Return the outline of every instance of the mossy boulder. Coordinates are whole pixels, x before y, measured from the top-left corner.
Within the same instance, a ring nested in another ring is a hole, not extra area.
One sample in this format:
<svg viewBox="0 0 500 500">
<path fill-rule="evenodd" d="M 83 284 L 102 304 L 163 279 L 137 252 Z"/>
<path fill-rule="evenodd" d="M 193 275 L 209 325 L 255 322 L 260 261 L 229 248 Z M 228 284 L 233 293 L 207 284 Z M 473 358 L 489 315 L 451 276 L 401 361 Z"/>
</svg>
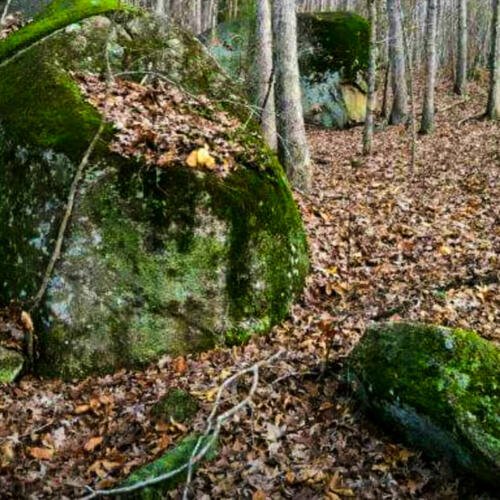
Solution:
<svg viewBox="0 0 500 500">
<path fill-rule="evenodd" d="M 369 49 L 369 22 L 358 14 L 347 12 L 329 12 L 327 13 L 304 13 L 298 15 L 298 35 L 299 61 L 304 113 L 306 121 L 328 128 L 344 128 L 364 121 L 366 112 L 366 86 L 364 82 L 364 75 L 367 69 Z M 212 54 L 226 71 L 239 81 L 244 83 L 251 99 L 256 90 L 251 86 L 255 82 L 253 62 L 255 19 L 248 15 L 247 18 L 229 21 L 221 24 L 216 29 L 204 34 L 201 38 Z"/>
<path fill-rule="evenodd" d="M 461 471 L 493 486 L 497 486 L 500 479 L 500 350 L 473 332 L 435 326 L 401 323 L 372 326 L 353 352 L 350 367 L 357 380 L 359 394 L 370 415 L 382 422 L 389 430 L 395 432 L 409 444 L 424 451 L 432 459 L 446 459 Z"/>
<path fill-rule="evenodd" d="M 197 400 L 187 392 L 180 389 L 176 388 L 171 390 L 154 405 L 151 411 L 152 415 L 155 419 L 168 422 L 172 419 L 178 422 L 183 422 L 192 419 L 197 413 L 199 406 Z"/>
<path fill-rule="evenodd" d="M 4 348 L 0 346 L 0 383 L 9 383 L 14 382 L 21 372 L 22 372 L 24 364 L 24 358 L 21 354 L 16 351 Z"/>
<path fill-rule="evenodd" d="M 139 367 L 165 354 L 177 355 L 206 349 L 234 338 L 265 332 L 284 317 L 303 285 L 308 266 L 307 245 L 302 222 L 280 165 L 263 144 L 236 88 L 220 71 L 196 39 L 157 18 L 110 0 L 57 1 L 44 10 L 33 23 L 56 25 L 58 31 L 47 37 L 46 31 L 27 26 L 15 34 L 24 49 L 20 54 L 1 47 L 13 47 L 10 37 L 0 44 L 0 51 L 10 54 L 0 61 L 0 217 L 0 303 L 27 300 L 35 294 L 52 253 L 68 195 L 78 165 L 101 122 L 101 113 L 85 99 L 75 77 L 79 72 L 98 73 L 106 67 L 104 51 L 111 15 L 116 27 L 109 45 L 109 58 L 115 73 L 141 81 L 146 72 L 162 74 L 169 82 L 176 82 L 186 95 L 201 95 L 217 108 L 247 124 L 228 130 L 224 140 L 240 151 L 230 172 L 223 176 L 207 170 L 191 168 L 182 161 L 159 167 L 109 151 L 118 128 L 108 122 L 80 185 L 62 252 L 35 320 L 40 354 L 35 367 L 42 374 L 73 377 L 95 372 L 109 372 L 120 367 Z M 80 21 L 73 15 L 65 29 L 54 18 L 77 5 Z M 192 114 L 206 115 L 203 106 L 191 106 Z M 30 42 L 26 46 L 24 30 L 30 31 Z M 99 17 L 93 16 L 100 4 Z"/>
</svg>

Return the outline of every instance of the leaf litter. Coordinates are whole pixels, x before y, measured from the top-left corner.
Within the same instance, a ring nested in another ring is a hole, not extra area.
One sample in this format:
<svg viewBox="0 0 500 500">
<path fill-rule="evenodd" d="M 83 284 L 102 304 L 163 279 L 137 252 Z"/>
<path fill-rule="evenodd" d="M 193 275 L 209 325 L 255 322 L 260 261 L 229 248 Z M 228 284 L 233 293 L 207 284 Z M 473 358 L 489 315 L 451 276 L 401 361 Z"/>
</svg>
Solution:
<svg viewBox="0 0 500 500">
<path fill-rule="evenodd" d="M 313 268 L 302 300 L 294 307 L 290 318 L 267 335 L 241 347 L 221 348 L 202 354 L 177 358 L 165 357 L 142 372 L 123 371 L 82 381 L 40 380 L 29 375 L 17 384 L 0 387 L 0 484 L 3 498 L 77 498 L 85 493 L 85 485 L 101 488 L 117 485 L 133 470 L 161 455 L 189 432 L 203 429 L 218 387 L 229 375 L 284 348 L 286 353 L 274 366 L 264 369 L 252 407 L 224 425 L 218 458 L 202 466 L 194 478 L 191 492 L 194 498 L 291 498 L 295 499 L 384 498 L 489 498 L 465 478 L 455 477 L 443 463 L 430 463 L 382 433 L 360 414 L 349 387 L 340 378 L 347 356 L 371 320 L 408 319 L 472 328 L 493 342 L 500 343 L 499 263 L 500 247 L 499 193 L 500 125 L 472 120 L 457 128 L 458 121 L 482 109 L 484 98 L 455 106 L 439 117 L 435 135 L 420 138 L 415 176 L 410 176 L 408 134 L 403 126 L 380 130 L 375 137 L 375 153 L 369 159 L 360 156 L 361 130 L 336 131 L 308 130 L 315 162 L 314 188 L 309 196 L 296 195 L 308 230 Z M 174 160 L 184 164 L 189 156 L 197 169 L 216 148 L 220 129 L 195 128 L 194 135 L 184 141 L 192 123 L 171 117 L 176 93 L 161 97 L 143 86 L 119 82 L 109 116 L 116 123 L 126 123 L 114 148 L 123 155 L 140 156 L 153 164 L 171 150 Z M 188 391 L 199 400 L 200 410 L 192 423 L 158 422 L 151 414 L 152 406 L 174 387 Z M 130 92 L 150 110 L 122 117 L 120 108 Z M 251 381 L 241 382 L 225 398 L 222 411 L 243 398 Z M 86 79 L 90 98 L 100 108 L 104 82 Z M 439 85 L 439 101 L 444 107 L 455 102 L 448 81 Z M 212 156 L 220 168 L 231 146 L 225 146 Z M 148 116 L 157 116 L 143 132 L 139 114 Z M 6 312 L 2 318 L 23 330 L 19 314 L 13 319 Z M 173 137 L 164 137 L 170 119 L 174 120 Z M 180 498 L 183 489 L 169 493 L 170 498 Z M 150 144 L 146 139 L 151 130 L 156 134 Z M 471 95 L 481 94 L 480 88 L 472 88 Z"/>
</svg>

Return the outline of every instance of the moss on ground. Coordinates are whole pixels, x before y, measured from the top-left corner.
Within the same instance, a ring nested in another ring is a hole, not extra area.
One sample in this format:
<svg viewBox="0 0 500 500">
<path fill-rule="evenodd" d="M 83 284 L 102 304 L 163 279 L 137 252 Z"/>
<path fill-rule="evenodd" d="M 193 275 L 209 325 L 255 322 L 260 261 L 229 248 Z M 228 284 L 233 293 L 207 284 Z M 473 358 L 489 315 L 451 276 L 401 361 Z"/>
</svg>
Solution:
<svg viewBox="0 0 500 500">
<path fill-rule="evenodd" d="M 186 464 L 189 460 L 193 450 L 197 443 L 200 436 L 193 434 L 184 439 L 173 449 L 160 458 L 134 472 L 121 486 L 130 486 L 134 484 L 147 479 L 156 477 L 174 470 Z M 127 495 L 127 498 L 142 500 L 160 500 L 165 498 L 165 493 L 177 487 L 186 477 L 185 471 L 171 478 L 166 480 L 151 487 L 138 490 Z M 214 443 L 205 457 L 205 460 L 212 460 L 216 454 L 216 446 Z M 199 449 L 201 449 L 210 442 L 207 437 L 202 443 Z M 194 469 L 198 468 L 195 464 Z"/>
<path fill-rule="evenodd" d="M 15 351 L 6 349 L 0 346 L 0 383 L 13 383 L 22 371 L 24 364 L 24 360 L 23 356 L 19 353 Z"/>
<path fill-rule="evenodd" d="M 199 406 L 197 400 L 187 392 L 180 389 L 176 388 L 171 390 L 154 405 L 151 411 L 152 414 L 155 419 L 168 422 L 172 419 L 178 422 L 184 422 L 193 418 L 197 413 Z"/>
<path fill-rule="evenodd" d="M 488 482 L 492 479 L 492 470 L 498 478 L 500 467 L 500 350 L 473 332 L 426 325 L 396 323 L 372 328 L 354 351 L 351 366 L 362 385 L 365 402 L 372 407 L 381 418 L 393 428 L 395 423 L 412 444 L 422 448 L 434 458 L 446 456 L 463 469 Z"/>
</svg>

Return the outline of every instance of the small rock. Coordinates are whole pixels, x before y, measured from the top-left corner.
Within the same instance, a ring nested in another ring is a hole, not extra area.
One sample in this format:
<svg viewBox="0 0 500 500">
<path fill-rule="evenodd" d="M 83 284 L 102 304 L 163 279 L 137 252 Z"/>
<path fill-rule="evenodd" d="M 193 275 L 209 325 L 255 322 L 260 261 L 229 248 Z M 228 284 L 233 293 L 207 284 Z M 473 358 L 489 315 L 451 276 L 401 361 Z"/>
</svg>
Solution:
<svg viewBox="0 0 500 500">
<path fill-rule="evenodd" d="M 21 354 L 16 351 L 7 349 L 0 347 L 0 382 L 4 382 L 9 383 L 13 382 L 21 372 L 23 368 L 24 364 L 24 358 Z"/>
</svg>

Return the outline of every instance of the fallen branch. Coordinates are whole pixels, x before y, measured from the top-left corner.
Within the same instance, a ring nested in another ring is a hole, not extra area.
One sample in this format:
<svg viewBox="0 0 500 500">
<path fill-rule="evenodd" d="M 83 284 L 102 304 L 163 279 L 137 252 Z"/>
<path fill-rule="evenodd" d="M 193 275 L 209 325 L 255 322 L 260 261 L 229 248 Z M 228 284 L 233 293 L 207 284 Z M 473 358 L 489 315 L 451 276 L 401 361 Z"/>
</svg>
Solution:
<svg viewBox="0 0 500 500">
<path fill-rule="evenodd" d="M 459 121 L 457 125 L 459 127 L 465 123 L 469 121 L 478 121 L 483 119 L 486 117 L 485 113 L 482 113 L 478 115 L 477 114 L 467 117 Z"/>
<path fill-rule="evenodd" d="M 60 256 L 64 239 L 69 221 L 72 215 L 78 189 L 85 170 L 94 151 L 98 141 L 103 133 L 106 121 L 106 111 L 102 115 L 98 129 L 88 147 L 77 169 L 71 185 L 64 215 L 60 225 L 54 249 L 44 274 L 42 282 L 38 291 L 32 300 L 30 312 L 34 311 L 37 307 L 45 294 L 55 266 Z M 109 53 L 108 49 L 112 33 L 114 29 L 114 21 L 112 21 L 109 27 L 104 49 L 106 62 L 107 74 L 106 82 L 107 82 L 105 105 L 108 103 L 113 76 L 109 59 Z"/>
<path fill-rule="evenodd" d="M 181 466 L 164 474 L 141 481 L 129 486 L 120 487 L 111 489 L 95 490 L 87 486 L 90 494 L 82 498 L 82 500 L 91 500 L 99 497 L 126 494 L 152 486 L 167 480 L 187 470 L 187 478 L 183 496 L 184 500 L 188 500 L 189 488 L 192 481 L 194 466 L 202 460 L 212 447 L 219 435 L 223 424 L 229 419 L 245 407 L 251 406 L 252 400 L 258 387 L 259 379 L 259 372 L 260 368 L 273 362 L 285 352 L 281 350 L 272 356 L 236 373 L 224 381 L 224 383 L 220 386 L 211 412 L 207 420 L 206 428 L 203 434 L 198 440 L 194 448 L 188 461 Z M 220 409 L 222 396 L 225 390 L 235 381 L 245 375 L 250 373 L 253 375 L 251 388 L 245 398 L 233 407 L 218 416 L 217 413 Z"/>
</svg>

